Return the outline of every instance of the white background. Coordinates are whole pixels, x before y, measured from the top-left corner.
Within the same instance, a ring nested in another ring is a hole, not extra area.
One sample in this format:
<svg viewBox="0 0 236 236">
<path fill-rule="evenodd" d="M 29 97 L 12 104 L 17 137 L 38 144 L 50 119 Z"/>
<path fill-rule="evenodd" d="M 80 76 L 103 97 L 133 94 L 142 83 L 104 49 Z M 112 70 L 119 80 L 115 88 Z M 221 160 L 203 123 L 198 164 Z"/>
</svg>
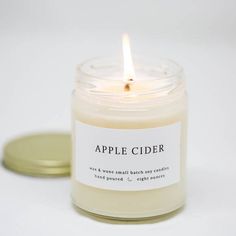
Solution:
<svg viewBox="0 0 236 236">
<path fill-rule="evenodd" d="M 133 53 L 172 58 L 184 66 L 188 85 L 189 103 L 188 188 L 188 200 L 185 209 L 179 214 L 167 220 L 142 224 L 111 224 L 97 221 L 77 213 L 72 207 L 70 201 L 70 178 L 48 179 L 33 178 L 15 174 L 0 167 L 0 236 L 85 235 L 137 235 L 228 235 L 236 235 L 236 161 L 235 150 L 236 142 L 236 113 L 235 108 L 236 92 L 236 0 L 230 0 L 144 0 L 77 0 L 73 1 L 31 0 L 0 0 L 0 143 L 1 147 L 8 140 L 18 135 L 36 131 L 53 130 L 70 130 L 70 93 L 73 87 L 76 64 L 90 57 L 121 53 L 121 44 L 120 39 L 122 32 L 130 33 Z"/>
</svg>

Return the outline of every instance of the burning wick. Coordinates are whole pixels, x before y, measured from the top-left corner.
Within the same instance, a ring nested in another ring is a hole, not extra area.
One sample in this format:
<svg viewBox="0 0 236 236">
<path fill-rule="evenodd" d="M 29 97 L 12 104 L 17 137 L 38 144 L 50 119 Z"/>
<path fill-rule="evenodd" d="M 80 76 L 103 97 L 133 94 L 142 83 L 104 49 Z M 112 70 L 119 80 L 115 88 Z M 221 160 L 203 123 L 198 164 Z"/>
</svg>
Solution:
<svg viewBox="0 0 236 236">
<path fill-rule="evenodd" d="M 129 78 L 124 87 L 124 90 L 128 92 L 129 90 L 130 92 L 131 87 L 130 89 L 131 84 L 133 81 L 133 79 L 131 78 Z"/>
<path fill-rule="evenodd" d="M 126 83 L 124 87 L 124 91 L 128 92 L 129 90 L 130 92 L 130 84 L 128 83 Z"/>
<path fill-rule="evenodd" d="M 123 50 L 124 68 L 124 83 L 125 81 L 124 91 L 130 91 L 131 87 L 131 83 L 134 81 L 135 75 L 134 69 L 133 62 L 131 54 L 130 43 L 129 36 L 126 34 L 124 34 L 122 39 L 123 43 Z"/>
</svg>

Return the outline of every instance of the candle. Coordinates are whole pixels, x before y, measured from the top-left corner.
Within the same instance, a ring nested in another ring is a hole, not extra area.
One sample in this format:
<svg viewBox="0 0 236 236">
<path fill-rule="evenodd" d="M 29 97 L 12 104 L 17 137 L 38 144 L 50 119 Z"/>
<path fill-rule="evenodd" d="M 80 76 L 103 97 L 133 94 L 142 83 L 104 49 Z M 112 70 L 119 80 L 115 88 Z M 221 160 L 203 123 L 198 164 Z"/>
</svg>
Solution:
<svg viewBox="0 0 236 236">
<path fill-rule="evenodd" d="M 72 102 L 73 155 L 72 166 L 72 197 L 74 205 L 84 210 L 101 216 L 122 219 L 139 219 L 161 215 L 175 210 L 183 206 L 185 199 L 185 173 L 186 151 L 186 125 L 187 102 L 182 68 L 174 62 L 169 60 L 158 60 L 154 64 L 135 60 L 135 70 L 133 64 L 128 37 L 126 34 L 123 38 L 123 66 L 121 61 L 110 59 L 93 59 L 78 66 L 76 87 L 73 93 Z"/>
</svg>

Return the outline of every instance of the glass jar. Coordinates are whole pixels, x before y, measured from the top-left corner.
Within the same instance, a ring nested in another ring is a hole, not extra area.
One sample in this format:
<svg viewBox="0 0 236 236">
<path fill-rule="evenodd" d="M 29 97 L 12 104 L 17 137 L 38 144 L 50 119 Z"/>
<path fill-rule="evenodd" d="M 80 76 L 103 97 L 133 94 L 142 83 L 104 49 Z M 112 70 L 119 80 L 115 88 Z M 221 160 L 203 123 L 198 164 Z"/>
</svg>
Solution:
<svg viewBox="0 0 236 236">
<path fill-rule="evenodd" d="M 182 68 L 173 61 L 162 59 L 153 63 L 137 60 L 135 68 L 136 77 L 134 81 L 127 83 L 122 80 L 122 62 L 109 57 L 108 59 L 93 59 L 78 66 L 77 73 L 76 87 L 72 96 L 73 159 L 72 164 L 72 197 L 74 205 L 86 211 L 105 217 L 134 220 L 161 215 L 171 212 L 183 206 L 185 201 L 186 154 L 187 100 L 184 77 Z"/>
</svg>

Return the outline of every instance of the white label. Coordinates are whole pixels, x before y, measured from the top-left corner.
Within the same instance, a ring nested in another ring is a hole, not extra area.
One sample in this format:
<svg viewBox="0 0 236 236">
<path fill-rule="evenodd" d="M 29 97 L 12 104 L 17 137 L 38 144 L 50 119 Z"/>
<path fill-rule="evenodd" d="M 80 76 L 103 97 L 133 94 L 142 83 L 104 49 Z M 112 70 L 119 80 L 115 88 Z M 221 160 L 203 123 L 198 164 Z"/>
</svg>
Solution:
<svg viewBox="0 0 236 236">
<path fill-rule="evenodd" d="M 177 123 L 162 127 L 137 129 L 115 129 L 98 127 L 89 125 L 76 121 L 75 146 L 75 171 L 76 179 L 83 184 L 103 189 L 126 191 L 133 191 L 153 189 L 159 188 L 171 185 L 178 182 L 180 178 L 180 140 L 181 124 Z"/>
</svg>

